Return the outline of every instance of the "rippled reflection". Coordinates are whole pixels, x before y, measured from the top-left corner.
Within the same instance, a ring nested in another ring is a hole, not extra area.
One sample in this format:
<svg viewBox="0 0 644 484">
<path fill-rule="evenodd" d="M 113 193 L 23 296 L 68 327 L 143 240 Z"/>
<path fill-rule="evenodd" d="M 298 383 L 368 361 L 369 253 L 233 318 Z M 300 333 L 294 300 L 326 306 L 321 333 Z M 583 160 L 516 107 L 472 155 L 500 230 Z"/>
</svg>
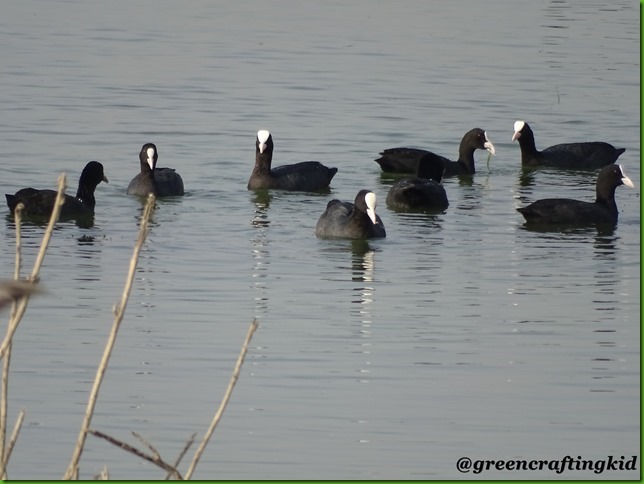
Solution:
<svg viewBox="0 0 644 484">
<path fill-rule="evenodd" d="M 270 223 L 268 219 L 268 209 L 273 196 L 269 190 L 258 190 L 254 192 L 252 200 L 255 205 L 255 215 L 252 221 L 252 225 L 267 225 Z"/>
<path fill-rule="evenodd" d="M 374 267 L 373 260 L 374 252 L 371 248 L 367 240 L 356 240 L 351 242 L 352 260 L 352 281 L 365 281 L 369 282 L 373 281 L 373 271 Z"/>
<path fill-rule="evenodd" d="M 139 254 L 139 259 L 136 271 L 136 283 L 134 287 L 137 292 L 137 297 L 141 299 L 140 306 L 148 310 L 158 307 L 155 301 L 156 286 L 155 279 L 152 275 L 157 272 L 165 272 L 164 266 L 155 254 L 154 250 L 151 246 L 154 236 L 154 228 L 159 226 L 159 222 L 155 221 L 155 217 L 160 203 L 179 203 L 171 200 L 181 198 L 179 197 L 170 197 L 162 202 L 157 199 L 148 219 L 148 233 L 146 242 L 143 246 Z M 136 229 L 138 234 L 147 199 L 144 197 L 138 197 L 142 205 L 138 208 L 136 218 Z"/>
<path fill-rule="evenodd" d="M 268 230 L 270 223 L 268 216 L 268 210 L 272 196 L 268 190 L 260 190 L 255 192 L 253 199 L 255 207 L 255 213 L 250 223 L 257 229 L 251 241 L 252 246 L 253 266 L 252 271 L 254 298 L 254 309 L 255 317 L 261 319 L 266 316 L 268 309 L 268 287 L 267 282 L 270 253 L 268 249 Z"/>
<path fill-rule="evenodd" d="M 80 228 L 89 229 L 94 227 L 94 214 L 84 214 L 86 215 L 59 218 L 56 226 L 73 224 Z M 23 215 L 21 225 L 25 227 L 32 226 L 37 227 L 46 228 L 49 222 L 49 217 L 27 216 Z M 8 213 L 5 217 L 8 227 L 15 227 L 14 216 L 12 213 Z"/>
<path fill-rule="evenodd" d="M 355 284 L 352 289 L 351 312 L 352 320 L 357 322 L 359 326 L 355 334 L 359 339 L 357 344 L 358 350 L 364 357 L 358 370 L 359 377 L 358 382 L 367 383 L 370 372 L 371 361 L 373 310 L 373 304 L 375 300 L 374 274 L 375 268 L 375 252 L 370 246 L 368 241 L 352 241 L 351 246 L 352 261 L 351 268 L 351 274 L 352 280 Z"/>
<path fill-rule="evenodd" d="M 591 392 L 604 392 L 609 391 L 600 385 L 606 380 L 611 380 L 619 376 L 620 358 L 618 354 L 618 344 L 616 340 L 615 320 L 621 316 L 621 298 L 629 298 L 628 288 L 621 285 L 618 263 L 619 237 L 611 233 L 609 234 L 597 234 L 593 239 L 593 258 L 599 265 L 594 275 L 595 289 L 592 299 L 593 310 L 597 313 L 596 319 L 599 327 L 593 330 L 596 340 L 597 350 L 597 356 L 590 361 L 592 378 Z"/>
<path fill-rule="evenodd" d="M 518 186 L 524 188 L 529 187 L 533 187 L 535 183 L 535 168 L 522 168 L 519 173 Z"/>
</svg>

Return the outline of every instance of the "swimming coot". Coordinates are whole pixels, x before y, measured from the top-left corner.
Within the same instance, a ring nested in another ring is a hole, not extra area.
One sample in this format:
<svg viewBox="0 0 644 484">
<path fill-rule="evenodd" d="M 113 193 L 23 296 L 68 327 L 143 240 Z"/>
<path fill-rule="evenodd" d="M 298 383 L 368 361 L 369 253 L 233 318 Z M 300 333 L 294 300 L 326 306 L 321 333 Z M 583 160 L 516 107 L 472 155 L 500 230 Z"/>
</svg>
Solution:
<svg viewBox="0 0 644 484">
<path fill-rule="evenodd" d="M 142 146 L 139 154 L 140 166 L 140 173 L 135 176 L 128 185 L 127 192 L 128 195 L 146 196 L 151 193 L 158 197 L 175 196 L 184 195 L 184 185 L 181 177 L 173 168 L 157 168 L 158 152 L 156 145 L 152 143 L 147 143 Z"/>
<path fill-rule="evenodd" d="M 517 209 L 524 217 L 528 223 L 537 224 L 598 225 L 603 224 L 616 225 L 618 218 L 618 211 L 615 199 L 615 191 L 618 186 L 623 185 L 633 188 L 634 184 L 624 173 L 620 164 L 606 165 L 600 172 L 596 184 L 596 202 L 588 202 L 571 199 L 555 198 L 538 200 L 527 206 Z"/>
<path fill-rule="evenodd" d="M 89 161 L 80 175 L 76 197 L 65 194 L 65 201 L 61 208 L 60 217 L 71 217 L 81 215 L 93 214 L 96 202 L 94 195 L 95 190 L 100 181 L 109 182 L 104 173 L 103 165 L 97 161 Z M 13 195 L 6 194 L 7 205 L 13 213 L 18 203 L 24 203 L 23 213 L 28 216 L 49 216 L 53 209 L 57 194 L 56 190 L 25 188 L 18 191 Z"/>
<path fill-rule="evenodd" d="M 376 205 L 376 194 L 369 190 L 361 190 L 355 198 L 354 203 L 344 202 L 337 199 L 332 200 L 328 203 L 325 211 L 320 217 L 316 226 L 315 233 L 319 237 L 362 239 L 385 237 L 386 233 L 382 221 L 375 211 Z"/>
<path fill-rule="evenodd" d="M 442 183 L 443 174 L 445 169 L 442 157 L 429 153 L 419 160 L 416 178 L 404 179 L 394 183 L 387 194 L 386 203 L 391 209 L 399 211 L 421 210 L 444 211 L 449 205 L 446 193 Z"/>
<path fill-rule="evenodd" d="M 467 175 L 475 173 L 474 153 L 476 149 L 484 149 L 495 155 L 495 148 L 488 138 L 485 131 L 479 128 L 475 128 L 464 134 L 459 147 L 459 156 L 457 161 L 453 161 L 441 156 L 445 166 L 445 172 L 443 176 Z M 419 160 L 426 154 L 433 153 L 426 150 L 402 147 L 387 149 L 380 153 L 381 157 L 375 160 L 385 172 L 411 173 L 416 174 Z"/>
<path fill-rule="evenodd" d="M 278 167 L 271 169 L 272 156 L 274 146 L 272 136 L 268 130 L 258 130 L 256 141 L 256 158 L 255 165 L 248 182 L 247 188 L 251 190 L 262 189 L 278 189 L 296 191 L 317 191 L 328 188 L 331 180 L 337 172 L 337 168 L 329 168 L 316 161 L 307 161 Z"/>
<path fill-rule="evenodd" d="M 616 148 L 607 142 L 586 142 L 558 144 L 547 148 L 542 151 L 536 149 L 534 134 L 527 122 L 519 120 L 514 123 L 514 133 L 511 141 L 518 141 L 520 146 L 522 166 L 530 167 L 543 166 L 570 169 L 596 169 L 616 162 L 619 157 L 626 150 L 622 148 Z"/>
</svg>

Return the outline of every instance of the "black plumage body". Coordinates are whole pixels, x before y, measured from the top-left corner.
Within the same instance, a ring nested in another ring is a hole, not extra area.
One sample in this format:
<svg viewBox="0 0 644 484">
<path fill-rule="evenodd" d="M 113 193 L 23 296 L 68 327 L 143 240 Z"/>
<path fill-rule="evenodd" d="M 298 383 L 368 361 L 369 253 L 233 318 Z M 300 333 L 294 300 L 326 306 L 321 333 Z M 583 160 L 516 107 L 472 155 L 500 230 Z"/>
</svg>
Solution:
<svg viewBox="0 0 644 484">
<path fill-rule="evenodd" d="M 157 168 L 158 152 L 156 146 L 152 143 L 147 143 L 142 146 L 139 154 L 140 166 L 140 173 L 135 176 L 130 182 L 127 189 L 127 195 L 145 196 L 152 194 L 158 197 L 177 196 L 184 195 L 184 184 L 181 176 L 172 168 Z"/>
<path fill-rule="evenodd" d="M 375 212 L 375 194 L 368 190 L 361 190 L 357 195 L 353 203 L 341 201 L 337 199 L 331 200 L 317 222 L 315 232 L 318 237 L 360 239 L 380 238 L 387 237 L 383 222 Z"/>
<path fill-rule="evenodd" d="M 522 165 L 526 167 L 536 167 L 540 166 L 582 170 L 587 169 L 597 169 L 616 162 L 620 155 L 625 152 L 625 148 L 616 148 L 611 144 L 599 141 L 556 144 L 541 151 L 537 150 L 533 131 L 525 121 L 516 121 L 515 126 L 515 131 L 512 138 L 513 141 L 518 140 L 520 147 Z"/>
<path fill-rule="evenodd" d="M 247 185 L 248 190 L 267 189 L 278 189 L 294 191 L 317 191 L 328 189 L 331 181 L 337 172 L 337 168 L 329 168 L 317 161 L 308 161 L 271 168 L 273 150 L 274 146 L 272 136 L 268 131 L 260 130 L 256 141 L 256 161 Z"/>
<path fill-rule="evenodd" d="M 596 198 L 594 202 L 589 202 L 565 198 L 552 198 L 538 200 L 527 206 L 517 209 L 524 217 L 529 224 L 578 225 L 616 225 L 618 218 L 618 210 L 615 198 L 615 191 L 617 187 L 623 184 L 630 187 L 634 186 L 631 180 L 624 175 L 621 165 L 612 164 L 604 167 L 600 172 L 596 184 Z"/>
<path fill-rule="evenodd" d="M 75 196 L 65 194 L 64 199 L 65 201 L 61 208 L 60 217 L 63 218 L 93 214 L 95 209 L 96 202 L 94 194 L 96 187 L 101 181 L 108 182 L 104 174 L 103 165 L 96 161 L 91 161 L 84 168 L 79 179 L 77 191 Z M 7 205 L 13 213 L 18 203 L 23 203 L 24 207 L 23 212 L 26 216 L 40 216 L 45 217 L 50 215 L 54 206 L 57 192 L 49 189 L 35 189 L 30 187 L 21 189 L 14 194 L 6 194 Z"/>
<path fill-rule="evenodd" d="M 459 157 L 455 162 L 447 158 L 424 149 L 402 147 L 386 149 L 380 153 L 381 157 L 375 160 L 384 172 L 405 173 L 416 173 L 420 159 L 429 154 L 441 159 L 445 168 L 444 176 L 448 177 L 460 175 L 471 175 L 476 172 L 474 154 L 477 149 L 484 149 L 495 155 L 495 148 L 489 140 L 485 131 L 479 128 L 475 128 L 464 134 L 459 146 Z"/>
<path fill-rule="evenodd" d="M 387 194 L 386 203 L 389 208 L 399 211 L 444 211 L 449 205 L 445 189 L 442 184 L 442 178 L 445 170 L 443 158 L 430 153 L 425 155 L 419 162 L 416 177 L 397 181 L 392 185 Z"/>
</svg>

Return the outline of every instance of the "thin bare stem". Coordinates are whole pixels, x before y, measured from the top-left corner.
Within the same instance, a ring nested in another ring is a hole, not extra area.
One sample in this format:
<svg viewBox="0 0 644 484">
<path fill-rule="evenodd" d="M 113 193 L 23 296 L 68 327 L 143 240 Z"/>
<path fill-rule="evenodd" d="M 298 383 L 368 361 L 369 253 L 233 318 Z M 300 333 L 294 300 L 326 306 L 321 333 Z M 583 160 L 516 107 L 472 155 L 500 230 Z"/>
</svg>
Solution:
<svg viewBox="0 0 644 484">
<path fill-rule="evenodd" d="M 4 464 L 7 460 L 5 457 L 5 449 L 7 425 L 8 405 L 8 395 L 9 373 L 10 364 L 12 349 L 12 344 L 9 344 L 5 353 L 5 356 L 3 360 L 1 390 L 2 392 L 0 402 L 0 443 L 1 447 L 0 452 L 0 464 L 3 464 L 0 468 L 0 478 L 4 479 L 4 476 L 6 468 Z M 16 303 L 13 304 L 14 308 Z"/>
<path fill-rule="evenodd" d="M 145 460 L 146 460 L 171 473 L 181 480 L 182 478 L 178 470 L 165 462 L 158 454 L 154 456 L 149 455 L 133 446 L 101 432 L 89 428 L 87 432 L 99 438 L 101 438 L 126 451 L 132 453 Z"/>
<path fill-rule="evenodd" d="M 9 345 L 6 352 L 3 362 L 2 379 L 0 406 L 0 462 L 4 464 L 7 460 L 5 458 L 6 431 L 7 425 L 8 401 L 8 389 L 9 373 L 11 354 L 11 345 Z M 20 278 L 21 252 L 21 217 L 24 207 L 24 203 L 18 203 L 14 212 L 15 222 L 16 248 L 14 278 L 17 282 Z M 16 299 L 12 304 L 12 314 L 14 314 L 17 308 Z M 3 464 L 0 470 L 0 476 L 4 476 L 6 467 Z"/>
<path fill-rule="evenodd" d="M 155 197 L 151 194 L 147 201 L 140 224 L 139 234 L 134 249 L 120 303 L 115 308 L 115 317 L 109 337 L 89 396 L 87 407 L 70 464 L 63 478 L 68 479 L 78 478 L 78 465 L 84 446 L 99 392 L 116 339 L 129 297 L 135 275 L 139 254 L 148 233 L 148 222 L 155 203 Z"/>
<path fill-rule="evenodd" d="M 22 409 L 19 414 L 13 430 L 9 444 L 7 448 L 5 456 L 2 463 L 2 479 L 5 480 L 7 479 L 6 472 L 6 468 L 8 464 L 11 455 L 19 434 L 24 418 L 25 413 Z"/>
<path fill-rule="evenodd" d="M 8 409 L 8 395 L 9 373 L 10 366 L 12 345 L 10 343 L 3 359 L 2 380 L 0 407 L 0 461 L 1 465 L 0 472 L 0 478 L 6 479 L 6 466 L 8 462 L 8 456 L 5 456 L 5 451 Z M 14 211 L 16 240 L 16 248 L 14 278 L 17 282 L 20 278 L 21 252 L 21 217 L 24 207 L 24 203 L 18 203 Z M 12 314 L 15 313 L 17 306 L 16 299 L 12 304 Z M 25 415 L 22 411 L 20 415 Z"/>
<path fill-rule="evenodd" d="M 186 443 L 184 447 L 178 456 L 173 466 L 176 469 L 178 469 L 181 461 L 187 452 L 194 442 L 197 434 L 193 433 Z M 172 473 L 168 472 L 165 479 L 166 480 L 170 479 L 173 475 Z"/>
<path fill-rule="evenodd" d="M 65 198 L 66 178 L 65 174 L 60 174 L 58 181 L 58 190 L 51 216 L 46 230 L 41 243 L 41 247 L 37 256 L 31 275 L 30 279 L 34 281 L 37 280 L 41 266 L 44 260 L 45 254 L 50 240 L 53 233 L 54 226 L 58 220 L 62 207 L 65 202 Z"/>
<path fill-rule="evenodd" d="M 247 333 L 239 355 L 232 375 L 221 403 L 213 418 L 209 427 L 201 443 L 196 451 L 189 468 L 184 477 L 187 481 L 190 479 L 202 454 L 222 416 L 225 409 L 232 394 L 233 389 L 239 377 L 240 371 L 244 361 L 248 348 L 251 339 L 258 326 L 258 322 L 255 318 L 251 323 Z"/>
<path fill-rule="evenodd" d="M 61 208 L 64 203 L 64 193 L 66 185 L 66 178 L 63 173 L 58 179 L 58 190 L 54 205 L 47 228 L 43 237 L 38 255 L 29 279 L 34 283 L 38 281 L 39 273 L 55 224 L 59 217 Z M 3 358 L 18 326 L 26 310 L 29 299 L 29 295 L 27 295 L 18 302 L 16 309 L 12 313 L 8 326 L 5 338 L 0 346 L 0 358 Z"/>
<path fill-rule="evenodd" d="M 152 444 L 146 439 L 136 432 L 132 431 L 132 435 L 136 438 L 146 446 L 148 447 L 148 448 L 156 458 L 161 459 L 160 454 Z"/>
<path fill-rule="evenodd" d="M 21 260 L 21 229 L 22 211 L 24 208 L 24 204 L 20 202 L 17 205 L 14 212 L 15 227 L 16 235 L 16 248 L 15 261 L 14 280 L 20 280 Z"/>
<path fill-rule="evenodd" d="M 109 472 L 107 468 L 107 466 L 104 466 L 100 473 L 94 477 L 94 480 L 110 480 Z"/>
</svg>

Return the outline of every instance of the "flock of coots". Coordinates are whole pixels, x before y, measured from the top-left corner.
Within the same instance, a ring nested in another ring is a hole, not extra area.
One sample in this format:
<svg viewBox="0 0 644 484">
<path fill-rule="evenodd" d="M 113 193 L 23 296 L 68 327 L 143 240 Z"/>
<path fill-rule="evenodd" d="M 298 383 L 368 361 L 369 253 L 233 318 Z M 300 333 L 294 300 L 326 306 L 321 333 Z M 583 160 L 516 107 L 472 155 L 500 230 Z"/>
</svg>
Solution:
<svg viewBox="0 0 644 484">
<path fill-rule="evenodd" d="M 580 170 L 600 170 L 597 178 L 595 202 L 583 201 L 566 198 L 555 198 L 539 200 L 517 210 L 525 217 L 526 224 L 571 225 L 615 225 L 619 219 L 614 190 L 621 185 L 635 187 L 616 160 L 625 150 L 604 142 L 587 142 L 558 144 L 539 151 L 536 147 L 534 133 L 526 121 L 515 121 L 512 141 L 519 141 L 522 166 Z M 383 172 L 410 174 L 414 176 L 396 181 L 389 189 L 386 199 L 387 206 L 396 211 L 445 211 L 450 204 L 442 182 L 445 177 L 475 175 L 474 151 L 478 149 L 488 151 L 492 156 L 497 151 L 484 130 L 476 128 L 466 132 L 460 143 L 458 160 L 454 161 L 426 150 L 402 147 L 383 150 L 376 160 Z M 247 185 L 248 190 L 281 190 L 313 192 L 327 190 L 338 169 L 327 167 L 317 161 L 308 161 L 275 167 L 271 167 L 274 145 L 271 132 L 259 129 L 256 140 L 256 160 Z M 315 232 L 318 237 L 361 239 L 385 237 L 386 233 L 382 220 L 376 213 L 376 194 L 370 190 L 360 189 L 353 203 L 331 200 L 317 222 Z M 158 197 L 179 196 L 185 194 L 182 177 L 173 168 L 157 168 L 158 150 L 154 143 L 145 143 L 139 153 L 140 171 L 130 182 L 125 193 L 144 197 L 151 193 Z M 94 213 L 96 202 L 93 192 L 101 181 L 108 182 L 101 163 L 91 160 L 82 171 L 75 198 L 67 194 L 61 210 L 61 218 L 72 218 Z M 24 205 L 23 213 L 27 216 L 44 217 L 51 213 L 56 196 L 56 191 L 25 188 L 6 196 L 8 208 L 13 212 L 19 202 Z"/>
</svg>

